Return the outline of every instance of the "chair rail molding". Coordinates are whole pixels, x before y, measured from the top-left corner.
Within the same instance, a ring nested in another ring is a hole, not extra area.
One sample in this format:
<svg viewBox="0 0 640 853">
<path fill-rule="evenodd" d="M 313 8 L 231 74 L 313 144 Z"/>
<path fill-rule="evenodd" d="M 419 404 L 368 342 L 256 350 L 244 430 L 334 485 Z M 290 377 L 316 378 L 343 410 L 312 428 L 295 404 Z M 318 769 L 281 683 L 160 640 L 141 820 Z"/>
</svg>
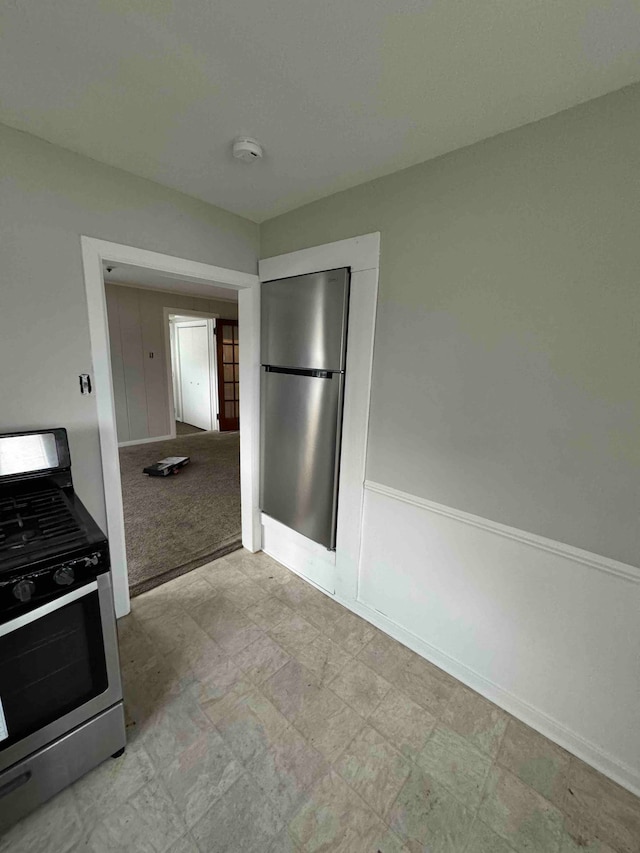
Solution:
<svg viewBox="0 0 640 853">
<path fill-rule="evenodd" d="M 640 584 L 640 567 L 630 565 L 551 539 L 478 516 L 419 497 L 376 482 L 367 480 L 365 484 L 365 490 L 386 496 L 391 498 L 461 522 L 551 553 L 566 557 L 575 562 L 581 563 L 588 567 L 612 574 L 632 582 Z"/>
</svg>

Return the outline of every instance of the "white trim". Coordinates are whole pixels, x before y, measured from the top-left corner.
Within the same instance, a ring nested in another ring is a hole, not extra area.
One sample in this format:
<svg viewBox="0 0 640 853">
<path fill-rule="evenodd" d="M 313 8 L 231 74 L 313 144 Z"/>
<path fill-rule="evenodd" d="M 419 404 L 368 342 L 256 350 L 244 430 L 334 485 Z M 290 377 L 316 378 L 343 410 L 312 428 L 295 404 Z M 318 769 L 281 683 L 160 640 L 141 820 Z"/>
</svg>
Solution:
<svg viewBox="0 0 640 853">
<path fill-rule="evenodd" d="M 220 285 L 239 291 L 248 287 L 257 280 L 257 276 L 239 271 L 222 268 L 216 266 L 122 244 L 118 244 L 82 235 L 80 240 L 83 246 L 90 247 L 100 257 L 100 262 L 113 260 L 113 252 L 118 251 L 117 261 L 133 266 L 157 271 L 168 277 L 174 277 L 182 281 L 194 280 L 200 283 L 209 283 L 213 286 Z M 196 298 L 207 298 L 200 295 Z"/>
<path fill-rule="evenodd" d="M 208 418 L 208 428 L 202 428 L 196 424 L 190 424 L 205 432 L 217 431 L 217 393 L 214 393 L 214 376 L 217 364 L 216 353 L 216 343 L 214 331 L 214 318 L 205 316 L 199 317 L 193 316 L 187 319 L 169 318 L 169 324 L 173 327 L 174 335 L 174 347 L 171 354 L 176 357 L 174 364 L 177 374 L 178 393 L 180 405 L 180 418 L 176 415 L 171 424 L 172 432 L 175 428 L 175 420 L 192 423 L 184 419 L 183 398 L 184 383 L 183 385 L 182 344 L 179 332 L 186 328 L 204 328 L 206 337 L 207 363 L 207 383 L 210 396 Z M 173 375 L 167 375 L 167 383 L 173 391 Z M 171 338 L 171 329 L 169 334 Z"/>
<path fill-rule="evenodd" d="M 181 437 L 188 437 L 212 433 L 219 434 L 219 431 L 213 430 L 203 430 L 196 428 L 197 431 L 193 433 L 188 433 L 181 436 L 176 433 L 175 435 L 167 435 L 118 443 L 118 447 L 121 448 L 145 444 L 151 444 L 165 441 L 174 440 Z"/>
<path fill-rule="evenodd" d="M 313 583 L 325 593 L 335 594 L 335 581 L 336 553 L 327 551 L 325 547 L 305 537 L 274 519 L 262 513 L 261 517 L 262 527 L 262 550 L 280 563 Z"/>
<path fill-rule="evenodd" d="M 133 289 L 154 291 L 176 295 L 176 291 L 171 289 L 132 282 L 116 281 L 111 280 L 104 283 L 117 287 L 123 287 Z M 237 305 L 237 298 L 227 299 L 216 295 L 208 297 L 200 294 L 193 294 L 194 298 L 215 300 L 221 302 Z M 186 309 L 181 309 L 186 313 Z"/>
<path fill-rule="evenodd" d="M 640 796 L 640 773 L 634 768 L 614 757 L 595 744 L 511 692 L 502 688 L 473 669 L 418 636 L 373 607 L 361 601 L 341 595 L 331 595 L 321 584 L 310 579 L 299 560 L 288 560 L 280 558 L 279 562 L 311 584 L 317 589 L 437 666 L 447 673 L 522 721 L 635 794 Z M 367 482 L 367 490 L 395 499 L 395 494 L 389 494 L 386 486 L 378 490 L 370 489 Z M 424 508 L 418 497 L 415 501 L 400 501 Z M 263 521 L 277 524 L 263 515 Z M 531 545 L 529 541 L 523 540 L 525 545 Z M 266 548 L 265 552 L 272 556 Z"/>
<path fill-rule="evenodd" d="M 261 549 L 262 536 L 259 505 L 259 480 L 260 462 L 259 458 L 260 400 L 260 281 L 255 275 L 252 286 L 240 291 L 238 301 L 238 328 L 240 351 L 240 432 L 242 539 L 243 547 L 254 553 Z"/>
<path fill-rule="evenodd" d="M 359 573 L 359 599 L 338 595 L 339 602 L 634 793 L 640 793 L 640 757 L 635 736 L 637 683 L 634 679 L 640 635 L 636 614 L 640 603 L 637 568 L 476 516 L 367 480 Z"/>
<path fill-rule="evenodd" d="M 259 261 L 259 278 L 264 281 L 349 266 L 352 272 L 379 268 L 380 232 L 374 232 L 369 234 L 342 240 L 264 259 Z"/>
<path fill-rule="evenodd" d="M 481 675 L 415 635 L 380 612 L 362 602 L 335 597 L 341 604 L 367 621 L 460 681 L 565 749 L 640 797 L 640 776 L 636 770 L 614 758 L 570 729 L 564 726 L 544 713 Z"/>
<path fill-rule="evenodd" d="M 435 646 L 427 642 L 371 606 L 361 601 L 339 595 L 332 595 L 319 583 L 309 579 L 308 573 L 301 569 L 299 560 L 278 559 L 280 563 L 311 584 L 320 591 L 395 639 L 467 686 L 539 732 L 635 794 L 640 796 L 640 775 L 634 768 L 612 756 L 593 743 L 534 706 L 501 687 Z M 273 525 L 277 523 L 262 514 L 262 518 Z M 414 505 L 423 508 L 418 498 Z M 393 497 L 385 491 L 378 491 L 383 495 Z M 264 552 L 272 556 L 266 548 Z"/>
<path fill-rule="evenodd" d="M 302 536 L 269 519 L 263 525 L 263 545 L 267 553 L 328 592 L 355 598 L 357 594 L 359 557 L 360 553 L 366 453 L 367 446 L 380 249 L 380 233 L 372 233 L 259 261 L 260 281 L 299 275 L 347 266 L 351 268 L 351 276 L 346 376 L 341 451 L 336 552 L 329 552 Z"/>
<path fill-rule="evenodd" d="M 591 568 L 617 576 L 631 582 L 640 583 L 640 568 L 630 565 L 532 533 L 518 529 L 422 498 L 367 479 L 365 489 L 455 520 L 560 556 L 582 564 Z"/>
<path fill-rule="evenodd" d="M 307 553 L 314 553 L 324 557 L 326 555 L 328 562 L 332 565 L 336 565 L 336 554 L 332 551 L 327 551 L 326 546 L 318 543 L 290 528 L 281 522 L 271 517 L 263 512 L 261 512 L 260 517 L 262 526 L 276 530 L 291 540 L 302 545 Z M 292 571 L 297 571 L 293 567 Z"/>
<path fill-rule="evenodd" d="M 163 331 L 165 346 L 165 370 L 167 385 L 169 420 L 171 437 L 175 438 L 177 434 L 176 427 L 177 414 L 175 400 L 176 390 L 179 397 L 181 392 L 180 387 L 177 340 L 170 318 L 172 312 L 170 308 L 163 307 Z M 182 408 L 180 399 L 180 420 L 182 420 Z M 174 383 L 174 368 L 176 372 Z"/>
<path fill-rule="evenodd" d="M 177 325 L 171 316 L 192 316 L 194 320 L 203 319 L 209 321 L 213 321 L 219 318 L 220 314 L 187 309 L 179 309 L 163 306 L 163 330 L 165 346 L 166 377 L 167 383 L 169 417 L 170 419 L 171 438 L 178 437 L 175 425 L 176 420 L 182 421 L 182 408 L 180 404 L 180 418 L 176 412 L 174 398 L 175 392 L 173 370 L 176 367 L 177 392 L 181 397 L 181 386 L 179 368 L 179 351 L 176 338 L 172 336 L 171 327 Z M 211 407 L 212 431 L 217 431 L 217 423 L 215 419 L 217 402 L 217 385 L 214 380 L 212 384 L 216 385 L 215 400 L 212 387 Z M 213 355 L 212 368 L 215 374 L 217 363 L 214 340 L 211 344 L 212 328 L 208 328 L 210 351 Z"/>
<path fill-rule="evenodd" d="M 138 445 L 155 443 L 157 442 L 170 440 L 176 438 L 176 434 L 172 434 L 168 435 L 160 436 L 121 442 L 118 443 L 118 447 L 121 448 Z"/>
<path fill-rule="evenodd" d="M 336 592 L 341 595 L 357 599 L 364 504 L 364 487 L 369 426 L 378 286 L 378 267 L 372 269 L 352 270 L 345 392 L 343 416 L 341 468 L 339 488 L 338 523 L 339 536 L 336 571 Z"/>
<path fill-rule="evenodd" d="M 254 328 L 259 326 L 259 302 L 247 297 L 258 289 L 258 276 L 120 244 L 105 241 L 82 235 L 81 243 L 93 366 L 93 375 L 102 461 L 107 529 L 110 547 L 116 616 L 126 615 L 130 608 L 122 499 L 105 293 L 102 264 L 106 261 L 151 269 L 186 282 L 190 280 L 226 286 L 239 291 L 239 314 L 250 338 L 240 352 L 240 370 L 243 389 L 241 396 L 241 483 L 243 545 L 252 551 L 260 549 L 260 525 L 257 496 L 259 472 L 258 456 L 254 447 L 258 430 L 259 402 L 258 379 L 259 375 L 258 352 L 250 341 Z"/>
<path fill-rule="evenodd" d="M 222 316 L 218 313 L 206 312 L 202 311 L 202 312 L 190 309 L 178 309 L 170 307 L 163 308 L 168 312 L 168 315 L 173 315 L 173 319 L 172 322 L 188 322 L 188 320 L 176 320 L 175 317 L 181 317 L 190 318 L 194 321 L 212 319 L 217 319 Z M 205 297 L 200 297 L 204 299 Z"/>
</svg>

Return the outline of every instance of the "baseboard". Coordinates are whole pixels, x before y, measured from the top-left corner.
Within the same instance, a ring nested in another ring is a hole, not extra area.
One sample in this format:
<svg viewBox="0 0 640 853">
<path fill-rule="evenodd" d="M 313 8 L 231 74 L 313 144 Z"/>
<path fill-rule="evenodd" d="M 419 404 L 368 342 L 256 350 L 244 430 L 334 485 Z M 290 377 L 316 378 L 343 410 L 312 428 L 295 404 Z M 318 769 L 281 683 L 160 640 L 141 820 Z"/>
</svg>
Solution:
<svg viewBox="0 0 640 853">
<path fill-rule="evenodd" d="M 153 443 L 170 440 L 178 437 L 174 435 L 166 435 L 164 436 L 152 437 L 148 438 L 122 442 L 117 443 L 119 448 L 137 445 Z"/>
<path fill-rule="evenodd" d="M 623 764 L 547 715 L 452 658 L 442 651 L 427 643 L 373 608 L 361 602 L 335 598 L 339 603 L 412 650 L 467 686 L 599 771 L 640 797 L 640 774 L 630 767 Z"/>
</svg>

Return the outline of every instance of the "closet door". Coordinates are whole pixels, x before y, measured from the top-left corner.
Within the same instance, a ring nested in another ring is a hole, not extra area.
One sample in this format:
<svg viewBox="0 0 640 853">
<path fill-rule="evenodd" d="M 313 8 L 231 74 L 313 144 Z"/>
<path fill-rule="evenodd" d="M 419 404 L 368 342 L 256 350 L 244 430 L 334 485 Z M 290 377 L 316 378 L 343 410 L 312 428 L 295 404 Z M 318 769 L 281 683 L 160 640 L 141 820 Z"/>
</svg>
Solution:
<svg viewBox="0 0 640 853">
<path fill-rule="evenodd" d="M 211 404 L 210 359 L 208 333 L 206 322 L 201 325 L 177 325 L 176 330 L 180 364 L 180 377 L 182 400 L 182 416 L 183 422 L 204 430 L 211 430 Z"/>
</svg>

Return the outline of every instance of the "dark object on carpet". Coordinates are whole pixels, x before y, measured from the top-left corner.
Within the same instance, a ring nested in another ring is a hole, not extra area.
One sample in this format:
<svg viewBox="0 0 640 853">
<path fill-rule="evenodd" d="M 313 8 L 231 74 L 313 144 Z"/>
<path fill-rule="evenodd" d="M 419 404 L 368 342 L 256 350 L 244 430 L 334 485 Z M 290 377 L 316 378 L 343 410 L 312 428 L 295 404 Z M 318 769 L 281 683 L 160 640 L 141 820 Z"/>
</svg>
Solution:
<svg viewBox="0 0 640 853">
<path fill-rule="evenodd" d="M 176 429 L 176 435 L 179 436 L 186 435 L 199 434 L 205 431 L 197 427 L 192 425 L 185 422 L 175 421 Z"/>
<path fill-rule="evenodd" d="M 174 456 L 165 458 L 144 468 L 142 471 L 150 476 L 163 477 L 178 473 L 183 467 L 189 463 L 190 459 L 188 456 Z"/>
<path fill-rule="evenodd" d="M 241 524 L 239 468 L 239 433 L 202 433 L 165 441 L 119 448 L 130 592 L 134 596 L 241 547 Z M 177 477 L 151 478 L 141 475 L 141 469 L 163 456 L 189 456 L 191 461 Z"/>
</svg>

